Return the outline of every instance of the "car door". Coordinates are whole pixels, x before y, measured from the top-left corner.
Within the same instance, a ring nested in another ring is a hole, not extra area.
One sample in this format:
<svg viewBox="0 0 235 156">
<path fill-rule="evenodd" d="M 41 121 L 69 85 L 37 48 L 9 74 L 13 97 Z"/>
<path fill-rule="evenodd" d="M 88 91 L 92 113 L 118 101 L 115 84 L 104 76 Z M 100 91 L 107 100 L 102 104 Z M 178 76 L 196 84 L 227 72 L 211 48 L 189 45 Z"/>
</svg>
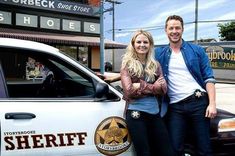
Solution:
<svg viewBox="0 0 235 156">
<path fill-rule="evenodd" d="M 68 58 L 61 54 L 51 54 L 40 51 L 36 51 L 10 48 L 2 48 L 0 57 L 5 75 L 8 94 L 7 99 L 3 98 L 0 99 L 1 140 L 1 156 L 18 156 L 22 155 L 26 156 L 30 155 L 37 156 L 55 155 L 58 156 L 69 155 L 73 156 L 78 155 L 133 155 L 130 148 L 131 142 L 130 138 L 123 116 L 123 112 L 125 107 L 125 103 L 121 98 L 122 95 L 113 88 L 104 83 L 100 80 L 90 71 L 73 60 Z M 102 92 L 106 86 L 109 90 L 103 96 Z"/>
</svg>

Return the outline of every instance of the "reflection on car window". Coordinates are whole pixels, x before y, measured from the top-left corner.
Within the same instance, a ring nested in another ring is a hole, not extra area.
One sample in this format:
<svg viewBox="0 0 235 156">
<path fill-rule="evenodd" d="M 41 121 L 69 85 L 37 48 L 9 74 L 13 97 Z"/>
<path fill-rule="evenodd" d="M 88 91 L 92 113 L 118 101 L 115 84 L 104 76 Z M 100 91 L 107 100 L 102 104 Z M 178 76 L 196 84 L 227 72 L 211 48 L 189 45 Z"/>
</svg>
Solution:
<svg viewBox="0 0 235 156">
<path fill-rule="evenodd" d="M 43 81 L 46 77 L 51 71 L 43 64 L 30 57 L 28 57 L 28 61 L 26 63 L 26 80 L 34 80 L 34 81 L 36 80 Z"/>
<path fill-rule="evenodd" d="M 47 55 L 40 53 L 32 51 L 28 51 L 16 49 L 10 49 L 4 48 L 0 50 L 0 59 L 5 75 L 7 83 L 8 93 L 9 91 L 9 97 L 26 98 L 94 98 L 95 94 L 95 91 L 93 83 L 92 78 L 81 71 L 62 60 L 48 54 Z"/>
<path fill-rule="evenodd" d="M 52 60 L 49 60 L 52 62 L 59 68 L 67 74 L 70 78 L 75 79 L 84 79 L 77 73 L 76 73 L 73 71 L 69 69 L 63 65 L 59 63 Z"/>
</svg>

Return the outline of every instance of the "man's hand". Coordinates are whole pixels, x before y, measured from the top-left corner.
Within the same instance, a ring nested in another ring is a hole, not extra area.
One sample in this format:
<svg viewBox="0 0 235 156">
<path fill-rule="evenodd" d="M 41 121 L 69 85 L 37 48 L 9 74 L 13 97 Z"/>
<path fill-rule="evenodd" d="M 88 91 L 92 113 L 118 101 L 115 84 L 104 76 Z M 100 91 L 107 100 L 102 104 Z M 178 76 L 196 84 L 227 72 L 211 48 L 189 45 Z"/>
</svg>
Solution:
<svg viewBox="0 0 235 156">
<path fill-rule="evenodd" d="M 211 118 L 211 119 L 215 118 L 217 114 L 217 110 L 215 106 L 215 104 L 209 104 L 206 110 L 205 118 L 206 117 Z"/>
<path fill-rule="evenodd" d="M 164 78 L 163 77 L 159 77 L 157 80 L 158 83 L 162 85 L 164 85 L 166 82 Z"/>
</svg>

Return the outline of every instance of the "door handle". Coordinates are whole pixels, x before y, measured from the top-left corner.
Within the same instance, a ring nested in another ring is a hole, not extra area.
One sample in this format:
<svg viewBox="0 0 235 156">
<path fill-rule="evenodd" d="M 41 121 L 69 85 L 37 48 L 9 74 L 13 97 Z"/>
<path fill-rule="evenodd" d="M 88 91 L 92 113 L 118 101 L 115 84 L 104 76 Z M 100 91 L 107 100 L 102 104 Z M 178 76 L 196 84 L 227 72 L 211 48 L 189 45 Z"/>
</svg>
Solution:
<svg viewBox="0 0 235 156">
<path fill-rule="evenodd" d="M 5 115 L 5 119 L 17 119 L 15 120 L 20 119 L 32 119 L 36 117 L 36 115 L 32 113 L 22 112 L 13 112 L 9 113 L 6 113 Z"/>
</svg>

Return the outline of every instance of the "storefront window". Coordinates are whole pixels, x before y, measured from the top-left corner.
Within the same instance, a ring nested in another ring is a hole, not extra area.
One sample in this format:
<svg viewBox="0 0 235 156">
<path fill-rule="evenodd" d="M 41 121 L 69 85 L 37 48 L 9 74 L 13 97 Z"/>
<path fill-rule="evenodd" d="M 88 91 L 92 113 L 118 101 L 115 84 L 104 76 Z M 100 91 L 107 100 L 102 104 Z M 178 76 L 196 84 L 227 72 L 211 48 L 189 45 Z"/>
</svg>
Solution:
<svg viewBox="0 0 235 156">
<path fill-rule="evenodd" d="M 60 46 L 56 45 L 56 49 L 57 48 L 64 52 L 81 63 L 87 66 L 88 66 L 88 48 L 87 46 L 83 47 L 71 46 Z"/>
<path fill-rule="evenodd" d="M 55 47 L 59 49 L 61 49 L 59 50 L 65 53 L 75 59 L 78 60 L 77 57 L 77 46 L 62 46 L 56 45 Z"/>
<path fill-rule="evenodd" d="M 79 62 L 87 66 L 88 66 L 88 47 L 79 47 Z"/>
</svg>

